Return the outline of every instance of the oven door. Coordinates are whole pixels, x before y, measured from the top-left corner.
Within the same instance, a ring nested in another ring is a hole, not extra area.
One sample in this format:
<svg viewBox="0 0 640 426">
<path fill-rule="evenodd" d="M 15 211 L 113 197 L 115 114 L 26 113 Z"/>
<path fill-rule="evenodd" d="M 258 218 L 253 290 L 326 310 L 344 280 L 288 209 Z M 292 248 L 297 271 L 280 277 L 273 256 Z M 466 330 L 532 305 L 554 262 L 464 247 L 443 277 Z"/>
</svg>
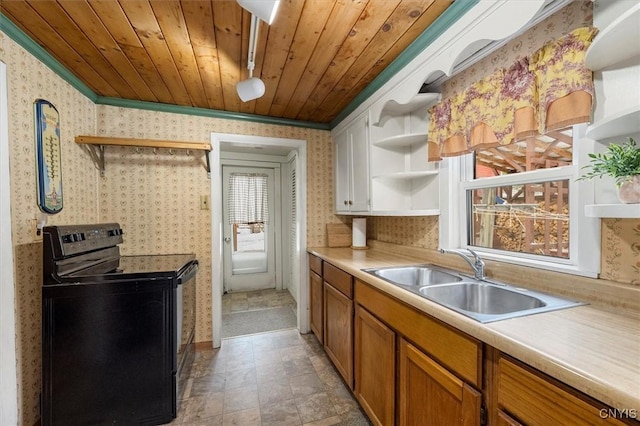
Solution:
<svg viewBox="0 0 640 426">
<path fill-rule="evenodd" d="M 196 276 L 198 269 L 198 262 L 194 261 L 189 264 L 177 278 L 176 297 L 176 333 L 175 337 L 176 361 L 176 371 L 177 387 L 176 394 L 178 402 L 182 398 L 183 385 L 189 375 L 195 352 L 194 344 L 195 334 L 196 310 Z"/>
</svg>

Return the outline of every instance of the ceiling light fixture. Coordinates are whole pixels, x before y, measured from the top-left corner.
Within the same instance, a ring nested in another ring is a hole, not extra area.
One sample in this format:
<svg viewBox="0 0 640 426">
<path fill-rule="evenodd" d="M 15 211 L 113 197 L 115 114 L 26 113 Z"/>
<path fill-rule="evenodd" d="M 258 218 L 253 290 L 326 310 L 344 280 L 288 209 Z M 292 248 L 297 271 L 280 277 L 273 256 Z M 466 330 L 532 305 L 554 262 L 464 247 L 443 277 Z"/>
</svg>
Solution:
<svg viewBox="0 0 640 426">
<path fill-rule="evenodd" d="M 257 77 L 253 77 L 253 70 L 255 66 L 255 51 L 257 44 L 259 19 L 256 15 L 252 14 L 251 19 L 247 67 L 249 71 L 249 78 L 237 83 L 236 88 L 238 95 L 243 102 L 247 102 L 259 98 L 265 94 L 265 85 L 263 81 Z"/>
<path fill-rule="evenodd" d="M 275 17 L 280 1 L 281 0 L 237 0 L 238 4 L 251 13 L 264 21 L 270 25 L 273 21 Z"/>
</svg>

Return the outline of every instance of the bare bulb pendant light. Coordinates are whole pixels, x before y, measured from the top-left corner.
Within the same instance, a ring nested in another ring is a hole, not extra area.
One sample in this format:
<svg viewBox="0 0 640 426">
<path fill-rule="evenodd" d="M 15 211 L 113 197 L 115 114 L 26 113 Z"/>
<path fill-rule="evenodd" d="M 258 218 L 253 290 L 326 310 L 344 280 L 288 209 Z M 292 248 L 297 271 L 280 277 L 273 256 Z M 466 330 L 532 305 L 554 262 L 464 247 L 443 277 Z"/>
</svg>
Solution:
<svg viewBox="0 0 640 426">
<path fill-rule="evenodd" d="M 263 81 L 257 77 L 253 77 L 253 70 L 255 66 L 255 50 L 257 45 L 259 18 L 252 13 L 251 18 L 248 57 L 248 62 L 249 78 L 237 83 L 236 88 L 238 95 L 243 102 L 247 102 L 259 98 L 265 94 L 265 85 Z"/>
</svg>

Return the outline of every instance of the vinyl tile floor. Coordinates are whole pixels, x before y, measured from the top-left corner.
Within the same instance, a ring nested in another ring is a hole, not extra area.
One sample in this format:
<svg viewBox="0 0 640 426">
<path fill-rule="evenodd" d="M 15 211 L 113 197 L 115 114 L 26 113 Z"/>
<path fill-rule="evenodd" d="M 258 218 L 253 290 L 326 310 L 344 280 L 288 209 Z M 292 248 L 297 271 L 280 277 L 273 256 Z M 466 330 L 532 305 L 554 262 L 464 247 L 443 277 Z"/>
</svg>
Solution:
<svg viewBox="0 0 640 426">
<path fill-rule="evenodd" d="M 222 296 L 222 338 L 233 337 L 296 327 L 297 323 L 296 316 L 296 303 L 288 290 L 265 289 L 252 291 L 227 293 Z"/>
<path fill-rule="evenodd" d="M 315 425 L 319 426 L 340 425 L 367 425 L 371 424 L 325 354 L 323 349 L 313 334 L 302 335 L 295 329 L 224 339 L 219 349 L 197 350 L 177 416 L 171 425 L 203 426 L 230 425 L 246 426 L 259 425 Z"/>
<path fill-rule="evenodd" d="M 291 307 L 295 312 L 296 303 L 288 290 L 265 289 L 243 292 L 233 292 L 225 293 L 222 297 L 222 315 L 227 314 L 266 309 L 284 307 Z"/>
</svg>

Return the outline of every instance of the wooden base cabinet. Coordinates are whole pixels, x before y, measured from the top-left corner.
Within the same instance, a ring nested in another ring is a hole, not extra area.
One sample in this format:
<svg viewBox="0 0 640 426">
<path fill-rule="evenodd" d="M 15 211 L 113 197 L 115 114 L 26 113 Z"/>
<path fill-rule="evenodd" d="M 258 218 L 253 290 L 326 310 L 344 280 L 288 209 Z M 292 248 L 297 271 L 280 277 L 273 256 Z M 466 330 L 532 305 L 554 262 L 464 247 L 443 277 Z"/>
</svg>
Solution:
<svg viewBox="0 0 640 426">
<path fill-rule="evenodd" d="M 374 425 L 394 425 L 395 415 L 395 393 L 396 337 L 395 332 L 388 327 L 363 308 L 357 305 L 355 315 L 355 357 L 356 361 L 355 368 L 355 395 L 358 401 Z"/>
<path fill-rule="evenodd" d="M 310 288 L 310 328 L 322 345 L 324 343 L 323 332 L 323 281 L 322 276 L 317 273 L 311 268 L 309 272 Z"/>
<path fill-rule="evenodd" d="M 325 351 L 349 387 L 353 390 L 353 301 L 331 285 L 325 282 L 324 289 L 324 345 Z"/>
<path fill-rule="evenodd" d="M 377 425 L 448 426 L 480 426 L 482 396 L 472 385 L 481 383 L 481 343 L 451 328 L 356 279 L 355 288 L 356 311 L 355 318 L 355 345 L 356 397 L 372 422 Z"/>
<path fill-rule="evenodd" d="M 399 425 L 404 426 L 421 426 L 456 425 L 465 426 L 480 425 L 481 415 L 481 394 L 451 373 L 427 355 L 403 339 L 400 339 L 398 389 L 399 395 Z"/>
<path fill-rule="evenodd" d="M 506 425 L 517 424 L 532 426 L 538 426 L 555 425 L 559 426 L 590 425 L 617 425 L 632 424 L 636 425 L 640 423 L 632 419 L 617 419 L 612 415 L 615 411 L 568 387 L 519 362 L 506 357 L 500 357 L 498 363 L 497 392 L 497 400 L 501 414 L 511 419 L 514 423 L 501 423 Z"/>
</svg>

